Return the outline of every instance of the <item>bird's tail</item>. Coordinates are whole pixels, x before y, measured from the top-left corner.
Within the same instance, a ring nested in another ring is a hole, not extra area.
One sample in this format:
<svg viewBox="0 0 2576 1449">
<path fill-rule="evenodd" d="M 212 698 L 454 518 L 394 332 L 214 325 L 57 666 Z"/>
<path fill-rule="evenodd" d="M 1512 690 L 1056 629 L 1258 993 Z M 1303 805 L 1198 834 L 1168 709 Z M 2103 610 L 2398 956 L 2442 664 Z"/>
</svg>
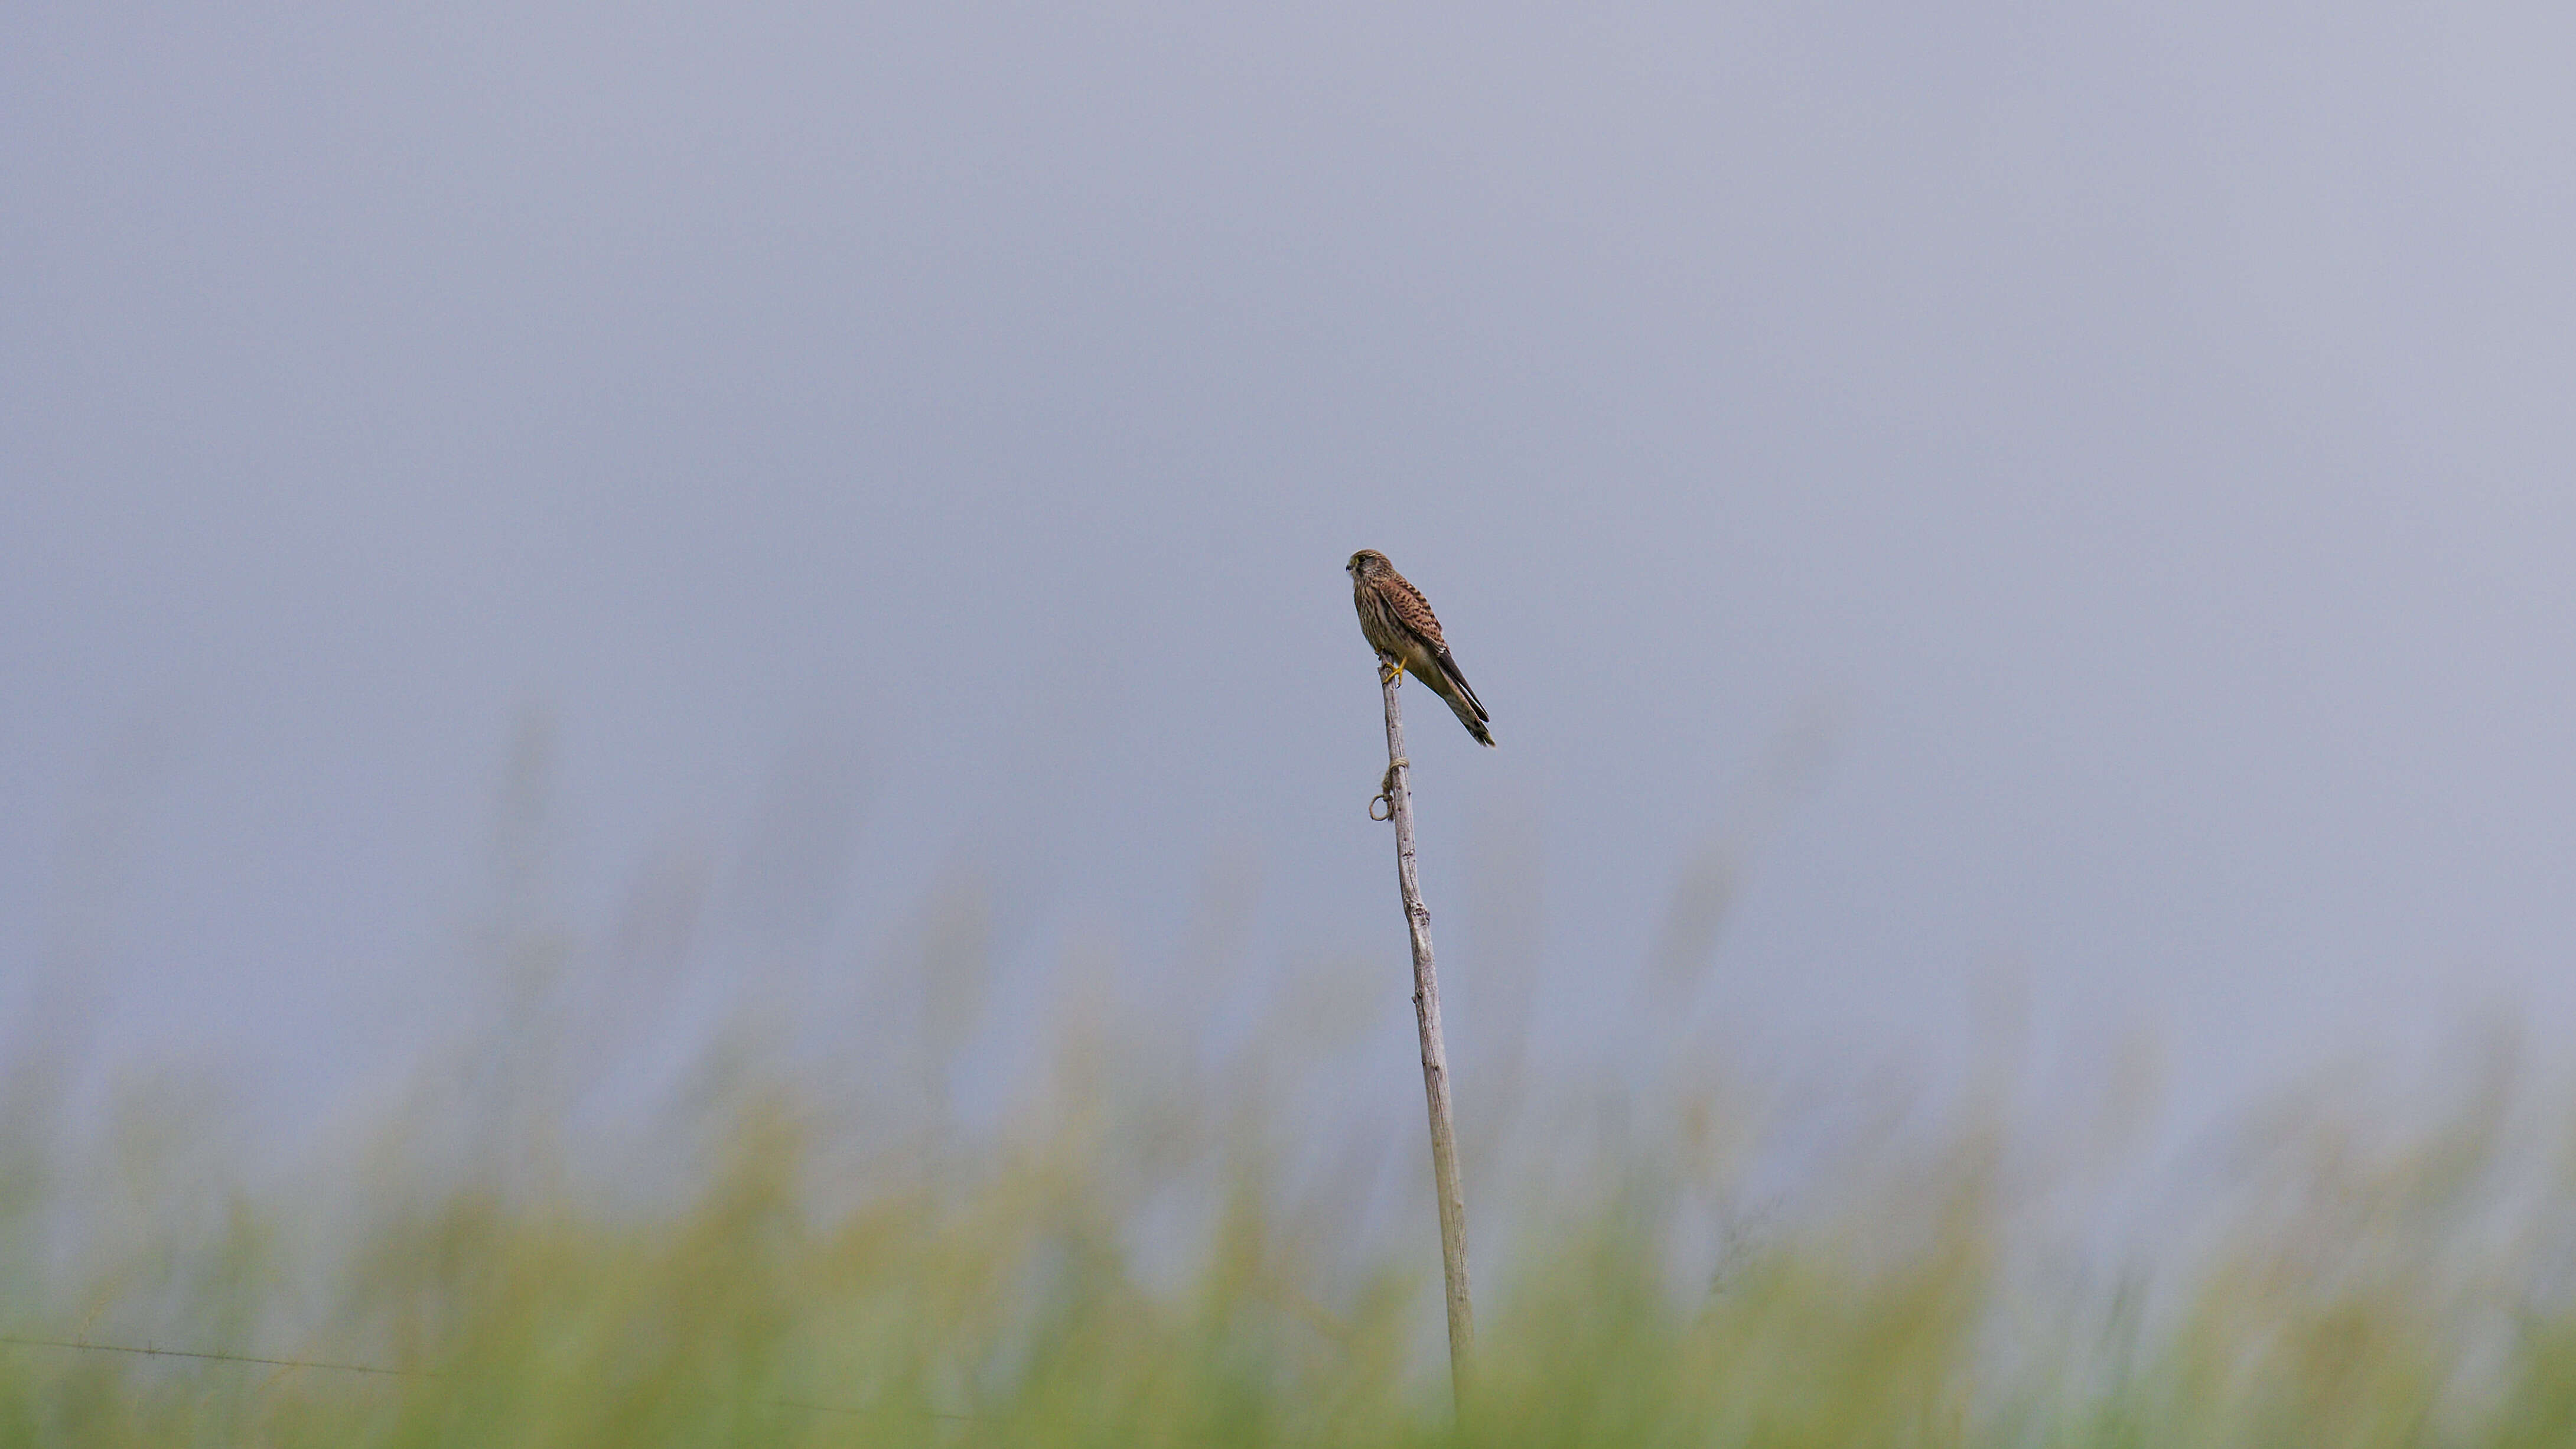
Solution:
<svg viewBox="0 0 2576 1449">
<path fill-rule="evenodd" d="M 1473 738 L 1482 745 L 1492 748 L 1496 742 L 1477 705 L 1464 690 L 1453 689 L 1439 691 L 1446 702 Z"/>
<path fill-rule="evenodd" d="M 1447 703 L 1473 738 L 1490 748 L 1496 744 L 1486 723 L 1490 717 L 1456 666 L 1447 649 L 1443 646 L 1434 649 L 1435 670 L 1422 671 L 1426 681 Z"/>
</svg>

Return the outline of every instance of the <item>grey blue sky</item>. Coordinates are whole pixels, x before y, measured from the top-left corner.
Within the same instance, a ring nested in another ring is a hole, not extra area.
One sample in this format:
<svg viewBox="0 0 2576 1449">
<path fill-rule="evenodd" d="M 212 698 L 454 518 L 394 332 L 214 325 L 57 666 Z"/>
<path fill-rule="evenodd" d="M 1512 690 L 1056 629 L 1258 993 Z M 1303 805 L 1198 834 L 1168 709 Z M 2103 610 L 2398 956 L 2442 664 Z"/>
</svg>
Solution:
<svg viewBox="0 0 2576 1449">
<path fill-rule="evenodd" d="M 1522 922 L 1542 1047 L 1582 1061 L 1648 1029 L 1637 991 L 1676 885 L 1715 844 L 1744 862 L 1695 1010 L 1752 1070 L 1808 1078 L 1958 1055 L 1998 981 L 2072 1062 L 2142 1030 L 2205 1106 L 2349 1051 L 2405 1052 L 2499 1008 L 2562 1041 L 2576 1024 L 2576 426 L 2576 18 L 2560 7 L 2469 4 L 1016 5 L 128 5 L 19 0 L 0 15 L 0 933 L 15 1011 L 47 971 L 80 978 L 110 1051 L 218 1061 L 281 1100 L 334 1093 L 405 1051 L 451 1008 L 514 720 L 554 725 L 553 910 L 595 937 L 658 870 L 709 879 L 717 919 L 818 994 L 953 878 L 991 879 L 1014 958 L 1170 962 L 1220 897 L 1250 901 L 1220 960 L 1248 983 L 1307 959 L 1383 965 L 1384 1040 L 1408 1050 L 1388 841 L 1360 815 L 1381 762 L 1375 692 L 1340 563 L 1376 546 L 1430 593 L 1503 743 L 1479 752 L 1416 690 L 1413 750 L 1445 970 L 1469 1010 Z M 1783 744 L 1818 761 L 1793 791 L 1776 783 Z"/>
</svg>

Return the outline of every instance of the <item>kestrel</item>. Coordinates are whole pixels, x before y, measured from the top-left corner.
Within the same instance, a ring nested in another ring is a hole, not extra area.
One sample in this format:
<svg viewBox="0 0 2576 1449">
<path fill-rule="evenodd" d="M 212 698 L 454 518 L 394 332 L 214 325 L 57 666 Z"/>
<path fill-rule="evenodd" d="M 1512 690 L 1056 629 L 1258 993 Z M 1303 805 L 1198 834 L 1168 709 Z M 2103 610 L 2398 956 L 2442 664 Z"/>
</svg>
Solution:
<svg viewBox="0 0 2576 1449">
<path fill-rule="evenodd" d="M 1399 677 L 1408 669 L 1445 700 L 1472 737 L 1487 747 L 1496 744 L 1486 722 L 1490 717 L 1456 667 L 1438 622 L 1422 593 L 1394 569 L 1387 557 L 1373 550 L 1360 550 L 1345 565 L 1354 582 L 1354 600 L 1364 636 L 1381 658 L 1383 677 Z"/>
</svg>

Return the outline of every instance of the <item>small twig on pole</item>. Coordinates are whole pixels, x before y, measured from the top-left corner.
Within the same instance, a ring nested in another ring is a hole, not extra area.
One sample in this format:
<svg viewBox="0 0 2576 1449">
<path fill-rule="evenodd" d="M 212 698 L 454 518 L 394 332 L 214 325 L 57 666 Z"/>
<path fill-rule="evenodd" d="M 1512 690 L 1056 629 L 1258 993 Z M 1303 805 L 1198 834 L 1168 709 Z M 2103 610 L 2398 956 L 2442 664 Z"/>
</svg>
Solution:
<svg viewBox="0 0 2576 1449">
<path fill-rule="evenodd" d="M 1468 1403 L 1473 1327 L 1467 1260 L 1465 1208 L 1457 1155 L 1428 912 L 1420 897 L 1399 696 L 1401 673 L 1381 666 L 1389 763 L 1380 796 L 1372 802 L 1372 818 L 1392 819 L 1397 843 L 1398 885 L 1409 928 L 1415 1001 L 1429 1120 L 1446 1289 L 1447 1325 L 1452 1363 L 1453 1404 L 1463 1420 Z M 1383 801 L 1387 812 L 1381 817 L 1373 807 Z"/>
</svg>

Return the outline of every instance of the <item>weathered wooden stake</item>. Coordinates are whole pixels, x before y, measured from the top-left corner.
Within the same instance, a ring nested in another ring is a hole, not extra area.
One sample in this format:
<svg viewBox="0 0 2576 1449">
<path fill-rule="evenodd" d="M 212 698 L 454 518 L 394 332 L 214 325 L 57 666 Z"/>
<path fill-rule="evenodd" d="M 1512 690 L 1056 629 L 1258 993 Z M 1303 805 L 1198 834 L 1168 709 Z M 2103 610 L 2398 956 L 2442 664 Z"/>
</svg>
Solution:
<svg viewBox="0 0 2576 1449">
<path fill-rule="evenodd" d="M 1396 835 L 1399 889 L 1409 928 L 1417 1015 L 1443 1255 L 1454 1410 L 1463 1421 L 1467 1410 L 1474 1331 L 1469 1286 L 1464 1201 L 1458 1162 L 1428 913 L 1420 897 L 1399 696 L 1401 676 L 1381 666 L 1389 763 L 1381 794 Z"/>
</svg>

